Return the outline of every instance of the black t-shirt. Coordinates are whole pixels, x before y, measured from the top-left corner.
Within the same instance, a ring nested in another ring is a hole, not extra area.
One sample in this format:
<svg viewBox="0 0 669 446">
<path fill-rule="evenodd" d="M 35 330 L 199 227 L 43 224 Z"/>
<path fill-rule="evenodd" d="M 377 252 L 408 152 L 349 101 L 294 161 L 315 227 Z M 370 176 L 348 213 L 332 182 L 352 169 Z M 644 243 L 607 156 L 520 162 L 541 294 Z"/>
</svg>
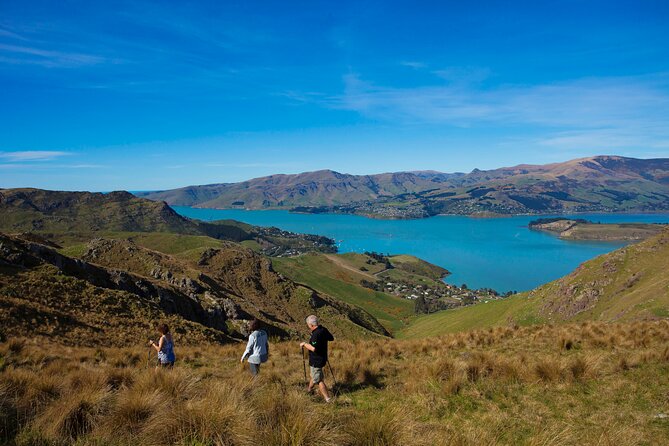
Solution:
<svg viewBox="0 0 669 446">
<path fill-rule="evenodd" d="M 319 325 L 316 329 L 312 331 L 309 343 L 315 348 L 315 351 L 309 353 L 309 362 L 310 366 L 321 368 L 326 365 L 328 358 L 328 342 L 334 340 L 334 338 L 330 332 L 325 328 Z"/>
</svg>

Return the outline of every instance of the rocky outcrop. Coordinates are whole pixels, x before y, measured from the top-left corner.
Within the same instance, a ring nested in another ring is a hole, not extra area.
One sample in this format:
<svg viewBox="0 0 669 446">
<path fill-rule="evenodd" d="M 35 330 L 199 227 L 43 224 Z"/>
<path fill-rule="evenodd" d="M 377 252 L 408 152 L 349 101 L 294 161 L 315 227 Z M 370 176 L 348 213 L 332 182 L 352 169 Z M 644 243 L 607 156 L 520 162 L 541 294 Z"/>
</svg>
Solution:
<svg viewBox="0 0 669 446">
<path fill-rule="evenodd" d="M 29 269 L 48 264 L 57 268 L 61 274 L 83 280 L 94 286 L 106 289 L 122 291 L 135 295 L 139 299 L 156 303 L 166 314 L 176 314 L 188 320 L 218 329 L 225 329 L 225 313 L 219 318 L 214 317 L 205 309 L 197 298 L 180 291 L 177 287 L 167 287 L 127 271 L 113 268 L 108 268 L 79 259 L 74 259 L 63 255 L 49 247 L 0 234 L 0 263 L 4 265 Z M 94 249 L 88 253 L 87 258 L 101 258 L 104 252 L 100 246 L 115 246 L 114 242 L 96 240 Z"/>
<path fill-rule="evenodd" d="M 0 239 L 0 263 L 31 268 L 46 264 L 54 265 L 65 275 L 84 280 L 94 286 L 129 293 L 139 301 L 153 304 L 166 314 L 176 315 L 211 328 L 227 332 L 232 328 L 238 335 L 243 334 L 246 321 L 256 317 L 264 320 L 270 333 L 277 336 L 288 336 L 303 329 L 304 316 L 314 312 L 322 312 L 330 317 L 379 334 L 389 334 L 374 318 L 364 311 L 294 283 L 274 271 L 269 259 L 239 245 L 225 244 L 219 248 L 204 249 L 197 259 L 188 261 L 142 247 L 129 240 L 121 240 L 97 238 L 90 241 L 79 259 L 65 256 L 46 246 L 3 235 Z"/>
</svg>

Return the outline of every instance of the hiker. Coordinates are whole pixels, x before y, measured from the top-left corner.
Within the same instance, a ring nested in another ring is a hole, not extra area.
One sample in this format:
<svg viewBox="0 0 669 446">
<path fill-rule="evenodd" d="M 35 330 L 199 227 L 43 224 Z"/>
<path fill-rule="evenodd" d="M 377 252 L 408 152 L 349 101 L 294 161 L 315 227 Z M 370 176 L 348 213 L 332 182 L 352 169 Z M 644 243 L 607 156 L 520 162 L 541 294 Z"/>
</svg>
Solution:
<svg viewBox="0 0 669 446">
<path fill-rule="evenodd" d="M 268 360 L 269 351 L 268 336 L 266 332 L 260 329 L 260 321 L 257 319 L 253 319 L 248 326 L 250 333 L 248 342 L 245 351 L 241 358 L 241 364 L 248 356 L 248 361 L 251 374 L 255 377 L 259 373 L 261 364 Z"/>
<path fill-rule="evenodd" d="M 149 345 L 153 347 L 157 351 L 158 361 L 156 368 L 156 372 L 160 368 L 171 368 L 174 366 L 175 360 L 174 346 L 173 339 L 168 326 L 165 324 L 159 324 L 157 330 L 161 335 L 157 345 L 153 340 L 149 340 Z"/>
<path fill-rule="evenodd" d="M 311 336 L 308 343 L 302 342 L 299 347 L 306 348 L 309 352 L 309 361 L 311 378 L 308 386 L 307 391 L 311 392 L 314 386 L 318 385 L 319 390 L 327 403 L 331 402 L 327 387 L 323 380 L 324 379 L 323 370 L 328 361 L 328 341 L 334 341 L 332 334 L 324 327 L 319 324 L 318 316 L 311 315 L 306 318 L 307 325 L 311 332 Z"/>
</svg>

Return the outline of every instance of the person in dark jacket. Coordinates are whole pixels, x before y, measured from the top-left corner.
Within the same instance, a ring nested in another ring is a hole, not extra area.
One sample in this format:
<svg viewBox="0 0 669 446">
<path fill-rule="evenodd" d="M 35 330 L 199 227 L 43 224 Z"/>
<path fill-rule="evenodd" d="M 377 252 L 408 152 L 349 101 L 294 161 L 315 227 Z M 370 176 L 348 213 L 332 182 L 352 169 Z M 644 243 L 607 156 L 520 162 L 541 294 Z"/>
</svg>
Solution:
<svg viewBox="0 0 669 446">
<path fill-rule="evenodd" d="M 311 332 L 311 337 L 308 343 L 302 342 L 299 347 L 306 348 L 309 352 L 309 361 L 311 378 L 307 389 L 310 393 L 315 385 L 317 385 L 326 402 L 330 402 L 331 399 L 326 385 L 323 380 L 323 369 L 328 361 L 328 342 L 335 340 L 332 334 L 324 327 L 319 324 L 318 316 L 313 315 L 309 315 L 306 320 L 307 325 Z"/>
</svg>

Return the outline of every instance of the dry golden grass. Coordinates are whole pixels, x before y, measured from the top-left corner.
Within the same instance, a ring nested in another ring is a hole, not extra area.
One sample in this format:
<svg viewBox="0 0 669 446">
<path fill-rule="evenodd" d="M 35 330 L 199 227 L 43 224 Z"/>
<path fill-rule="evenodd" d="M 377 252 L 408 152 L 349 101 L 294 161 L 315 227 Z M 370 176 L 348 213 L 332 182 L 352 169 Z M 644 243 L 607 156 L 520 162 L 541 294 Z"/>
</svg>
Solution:
<svg viewBox="0 0 669 446">
<path fill-rule="evenodd" d="M 0 345 L 0 444 L 33 445 L 93 444 L 98 445 L 377 445 L 483 445 L 506 444 L 549 445 L 633 445 L 669 443 L 669 420 L 656 415 L 669 412 L 669 321 L 623 324 L 584 323 L 562 326 L 502 327 L 411 341 L 379 340 L 334 342 L 330 358 L 338 380 L 336 403 L 328 404 L 305 392 L 301 354 L 295 342 L 274 343 L 271 357 L 254 382 L 238 361 L 243 345 L 189 347 L 177 349 L 178 367 L 156 373 L 142 348 L 107 349 L 77 348 L 37 344 L 27 340 L 12 340 Z"/>
</svg>

